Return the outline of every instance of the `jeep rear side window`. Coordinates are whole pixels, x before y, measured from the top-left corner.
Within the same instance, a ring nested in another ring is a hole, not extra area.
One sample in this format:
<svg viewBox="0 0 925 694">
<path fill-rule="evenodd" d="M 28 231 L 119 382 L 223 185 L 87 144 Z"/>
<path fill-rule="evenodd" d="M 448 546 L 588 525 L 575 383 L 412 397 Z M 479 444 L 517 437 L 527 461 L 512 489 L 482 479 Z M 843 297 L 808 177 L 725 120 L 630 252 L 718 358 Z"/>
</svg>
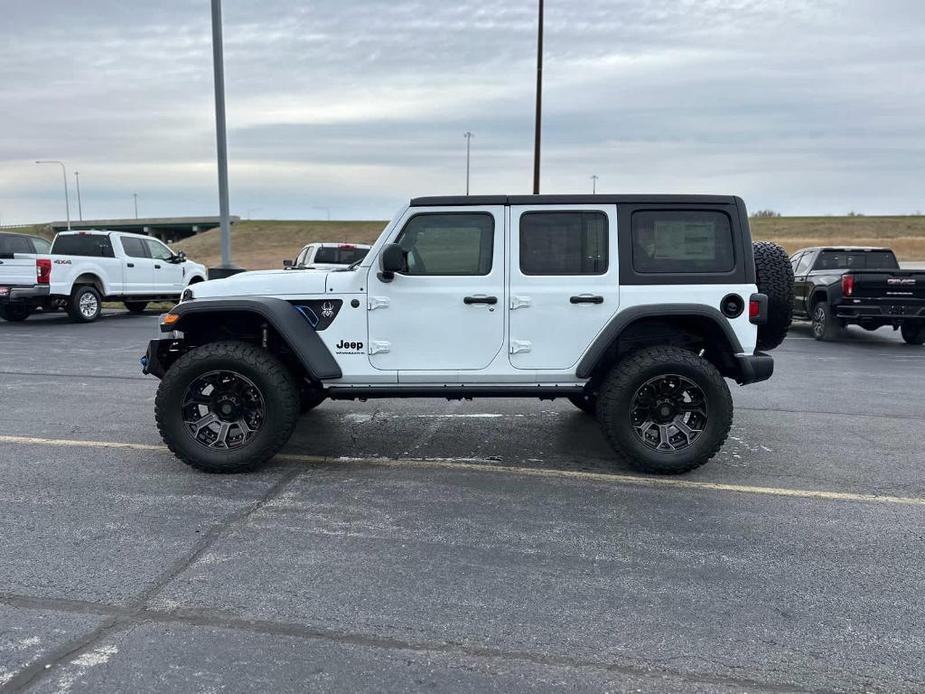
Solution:
<svg viewBox="0 0 925 694">
<path fill-rule="evenodd" d="M 603 212 L 528 212 L 520 216 L 520 271 L 526 275 L 597 275 L 606 273 L 608 268 L 608 218 Z"/>
<path fill-rule="evenodd" d="M 412 275 L 488 275 L 492 268 L 494 237 L 494 217 L 487 213 L 433 213 L 416 215 L 408 221 L 396 241 L 406 253 L 407 267 L 403 274 Z"/>
<path fill-rule="evenodd" d="M 633 267 L 636 271 L 642 273 L 711 273 L 732 271 L 736 267 L 731 224 L 729 218 L 725 213 L 714 211 L 653 210 L 649 211 L 637 211 L 632 214 Z"/>
<path fill-rule="evenodd" d="M 109 236 L 95 235 L 75 234 L 71 235 L 57 236 L 52 247 L 52 254 L 99 257 L 115 257 Z"/>
</svg>

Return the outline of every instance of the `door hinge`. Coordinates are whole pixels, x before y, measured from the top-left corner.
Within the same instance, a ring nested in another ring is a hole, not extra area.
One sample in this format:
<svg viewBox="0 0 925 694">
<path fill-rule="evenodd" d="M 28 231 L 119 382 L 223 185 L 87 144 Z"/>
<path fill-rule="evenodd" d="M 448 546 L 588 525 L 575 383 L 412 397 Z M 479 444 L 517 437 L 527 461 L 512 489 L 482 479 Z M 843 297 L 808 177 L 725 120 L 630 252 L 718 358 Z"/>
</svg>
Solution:
<svg viewBox="0 0 925 694">
<path fill-rule="evenodd" d="M 531 350 L 532 344 L 530 341 L 522 340 L 512 340 L 510 347 L 510 353 L 514 354 L 532 351 Z"/>
<path fill-rule="evenodd" d="M 530 306 L 532 301 L 531 297 L 525 296 L 512 295 L 511 300 L 510 306 L 511 310 L 515 310 L 519 308 L 526 307 Z"/>
<path fill-rule="evenodd" d="M 368 296 L 368 310 L 370 311 L 374 310 L 378 308 L 384 308 L 389 306 L 390 302 L 390 298 L 382 296 Z"/>
<path fill-rule="evenodd" d="M 390 352 L 391 343 L 387 341 L 371 341 L 369 347 L 369 354 L 372 355 L 382 353 L 386 353 Z"/>
</svg>

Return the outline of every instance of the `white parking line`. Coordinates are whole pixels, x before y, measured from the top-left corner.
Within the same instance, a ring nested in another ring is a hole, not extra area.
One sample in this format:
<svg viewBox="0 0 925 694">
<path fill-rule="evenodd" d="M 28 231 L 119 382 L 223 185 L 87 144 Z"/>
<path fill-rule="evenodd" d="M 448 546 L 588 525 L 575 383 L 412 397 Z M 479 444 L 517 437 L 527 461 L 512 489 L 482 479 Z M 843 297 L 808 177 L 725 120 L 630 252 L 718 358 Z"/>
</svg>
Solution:
<svg viewBox="0 0 925 694">
<path fill-rule="evenodd" d="M 925 506 L 925 498 L 820 490 L 786 488 L 707 482 L 665 477 L 645 477 L 625 474 L 504 466 L 469 458 L 437 459 L 420 458 L 330 457 L 295 454 L 279 454 L 277 459 L 308 464 L 347 464 L 398 468 L 439 469 L 454 471 L 474 471 L 494 474 L 584 480 L 656 488 L 668 488 L 715 491 L 833 501 L 844 501 L 900 505 Z M 139 443 L 46 438 L 0 435 L 0 443 L 77 448 L 93 448 L 169 452 L 165 446 Z"/>
</svg>

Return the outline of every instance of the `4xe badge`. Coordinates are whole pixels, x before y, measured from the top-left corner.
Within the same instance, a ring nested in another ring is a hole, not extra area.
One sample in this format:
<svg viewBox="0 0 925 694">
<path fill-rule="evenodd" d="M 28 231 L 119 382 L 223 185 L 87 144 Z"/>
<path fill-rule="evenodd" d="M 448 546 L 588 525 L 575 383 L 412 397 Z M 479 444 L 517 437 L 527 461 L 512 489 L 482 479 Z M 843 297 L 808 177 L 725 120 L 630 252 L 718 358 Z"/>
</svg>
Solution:
<svg viewBox="0 0 925 694">
<path fill-rule="evenodd" d="M 349 341 L 341 339 L 335 346 L 336 353 L 341 354 L 363 354 L 364 343 L 360 341 Z"/>
</svg>

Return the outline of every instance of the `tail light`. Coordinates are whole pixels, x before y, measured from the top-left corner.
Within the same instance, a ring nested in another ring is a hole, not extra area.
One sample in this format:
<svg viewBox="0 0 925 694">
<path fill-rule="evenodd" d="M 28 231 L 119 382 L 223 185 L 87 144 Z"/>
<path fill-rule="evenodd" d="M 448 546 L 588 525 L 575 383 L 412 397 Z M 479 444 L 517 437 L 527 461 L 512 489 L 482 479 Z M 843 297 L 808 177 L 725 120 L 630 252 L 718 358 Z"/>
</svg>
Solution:
<svg viewBox="0 0 925 694">
<path fill-rule="evenodd" d="M 52 267 L 51 259 L 40 258 L 36 260 L 36 268 L 37 284 L 49 284 Z"/>
<path fill-rule="evenodd" d="M 847 274 L 842 276 L 841 281 L 841 290 L 843 296 L 850 296 L 853 294 L 854 284 L 854 278 L 852 274 Z"/>
<path fill-rule="evenodd" d="M 749 303 L 749 318 L 752 319 L 757 318 L 760 314 L 760 304 L 758 300 L 752 299 Z"/>
</svg>

